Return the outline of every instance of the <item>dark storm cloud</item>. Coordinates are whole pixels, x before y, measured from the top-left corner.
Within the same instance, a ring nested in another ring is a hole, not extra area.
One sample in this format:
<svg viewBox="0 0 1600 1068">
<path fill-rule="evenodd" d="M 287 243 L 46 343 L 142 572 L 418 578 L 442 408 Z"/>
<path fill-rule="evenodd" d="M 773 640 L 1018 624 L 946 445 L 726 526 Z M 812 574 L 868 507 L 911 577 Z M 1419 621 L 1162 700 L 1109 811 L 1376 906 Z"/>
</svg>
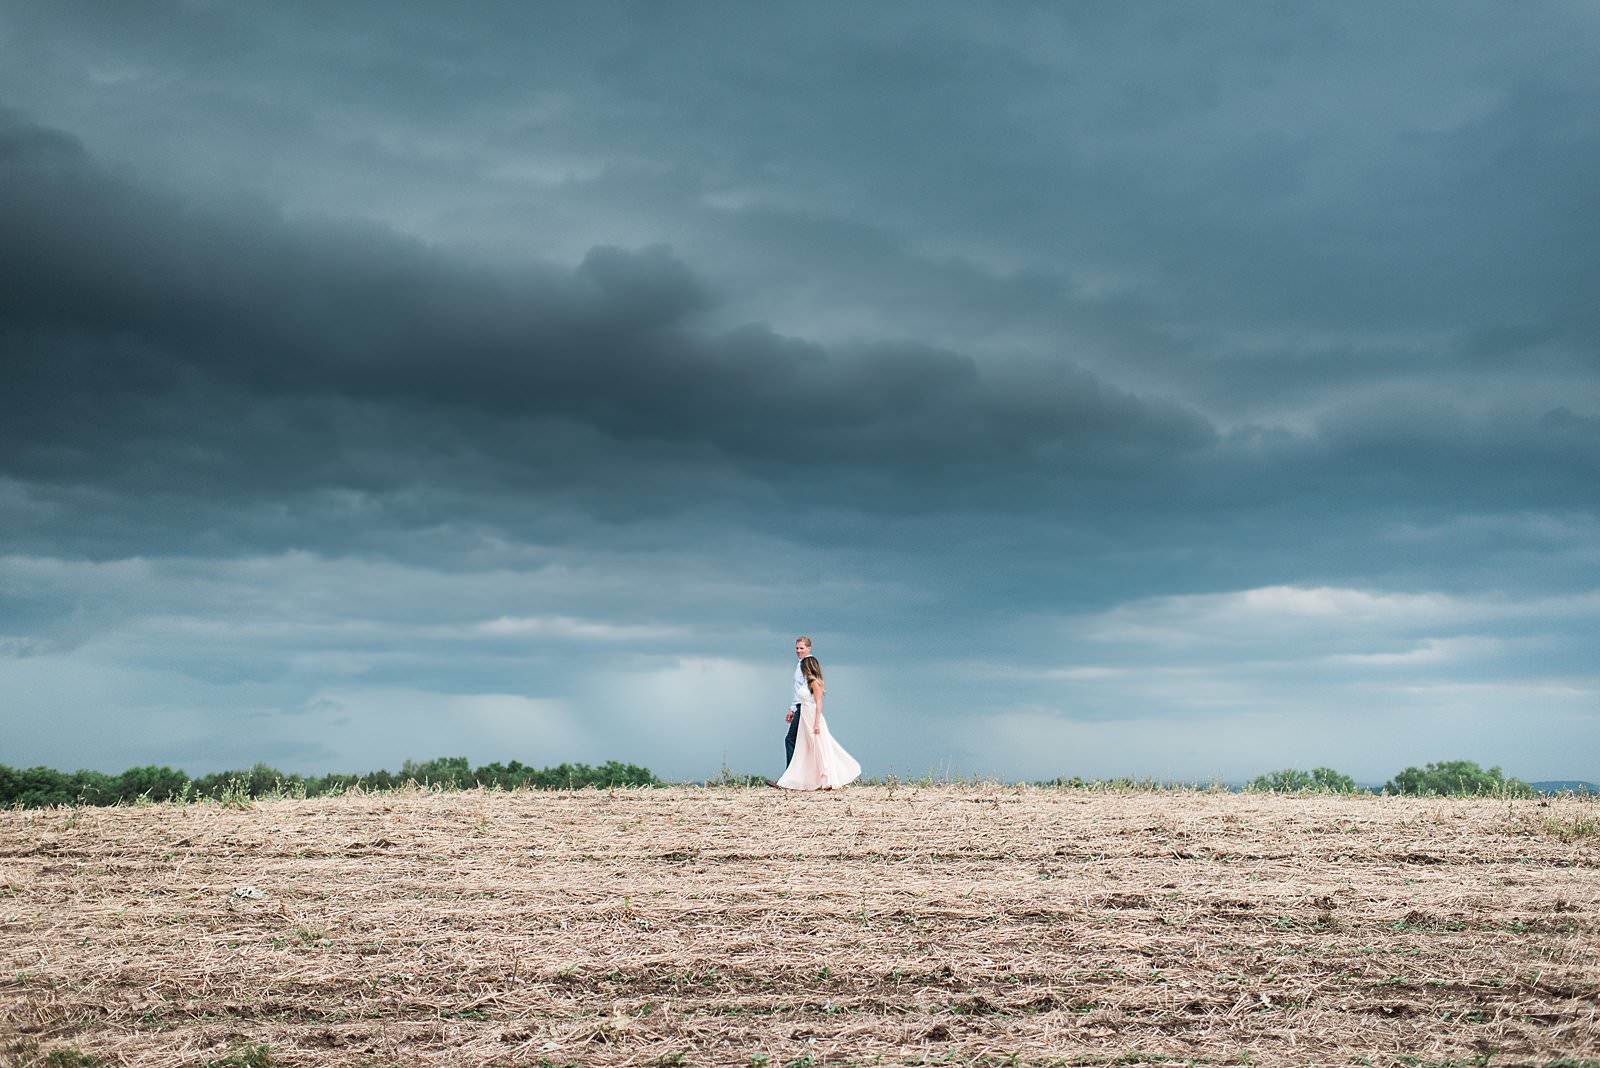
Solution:
<svg viewBox="0 0 1600 1068">
<path fill-rule="evenodd" d="M 1073 364 L 1071 352 L 1003 362 L 914 341 L 816 343 L 759 326 L 715 327 L 723 299 L 704 275 L 663 248 L 592 247 L 576 265 L 489 266 L 373 224 L 287 215 L 260 200 L 183 197 L 101 164 L 73 137 L 10 112 L 0 130 L 0 215 L 13 251 L 0 264 L 9 389 L 0 401 L 5 472 L 43 506 L 15 515 L 12 535 L 35 547 L 65 538 L 97 551 L 382 543 L 380 531 L 421 529 L 447 518 L 563 538 L 593 534 L 549 519 L 568 512 L 608 521 L 718 507 L 723 518 L 767 528 L 798 525 L 833 543 L 855 537 L 840 513 L 918 516 L 967 509 L 1074 523 L 1142 541 L 1151 516 L 1163 516 L 1158 544 L 1263 509 L 1236 538 L 1284 546 L 1283 569 L 1301 566 L 1301 547 L 1353 522 L 1320 557 L 1335 571 L 1352 563 L 1349 539 L 1380 509 L 1564 508 L 1584 484 L 1593 450 L 1583 435 L 1563 434 L 1539 396 L 1495 412 L 1465 413 L 1438 376 L 1461 362 L 1450 355 L 1357 344 L 1286 354 L 1233 345 L 1216 358 L 1132 323 L 1163 318 L 1156 305 L 1072 297 L 1065 282 L 1041 275 L 1000 282 L 960 268 L 970 300 L 1016 311 L 1058 300 L 1079 332 L 1138 343 L 1177 387 L 1208 372 L 1206 395 L 1319 396 L 1324 406 L 1293 432 L 1262 422 L 1221 433 L 1178 401 L 1126 391 Z M 1228 584 L 1272 558 L 1255 552 L 1190 578 Z M 796 513 L 791 497 L 796 463 L 808 470 L 807 506 Z M 939 533 L 909 532 L 903 547 L 938 552 Z M 1339 388 L 1382 382 L 1386 393 L 1341 401 Z M 344 507 L 343 492 L 367 493 L 376 511 Z"/>
<path fill-rule="evenodd" d="M 1594 279 L 1592 187 L 1600 157 L 1591 114 L 1600 86 L 1584 47 L 1596 30 L 1583 6 L 1552 5 L 1539 20 L 1472 3 L 1392 9 L 1375 3 L 1289 11 L 1274 5 L 1016 5 L 980 12 L 962 5 L 773 7 L 600 5 L 571 10 L 484 4 L 465 20 L 422 5 L 316 9 L 316 34 L 304 33 L 306 9 L 160 6 L 110 12 L 59 5 L 16 12 L 17 89 L 74 129 L 176 182 L 268 188 L 291 203 L 396 220 L 400 228 L 512 253 L 559 241 L 569 262 L 593 245 L 670 243 L 718 293 L 723 312 L 736 300 L 784 335 L 818 338 L 805 320 L 841 318 L 864 337 L 911 337 L 971 354 L 996 335 L 1059 356 L 1142 393 L 1177 394 L 1216 411 L 1257 419 L 1308 379 L 1345 384 L 1453 365 L 1458 337 L 1544 336 L 1571 361 Z M 1490 376 L 1509 356 L 1501 351 L 1476 370 Z"/>
<path fill-rule="evenodd" d="M 417 468 L 417 452 L 487 464 L 504 485 L 547 486 L 590 474 L 605 478 L 620 449 L 646 469 L 695 453 L 758 479 L 779 477 L 801 450 L 820 471 L 850 473 L 818 483 L 818 502 L 853 508 L 894 507 L 955 473 L 1022 485 L 1152 474 L 1214 442 L 1205 420 L 1173 403 L 1134 397 L 1071 368 L 987 372 L 959 354 L 910 342 L 833 349 L 751 326 L 713 334 L 696 323 L 715 298 L 689 268 L 663 249 L 593 248 L 575 269 L 509 272 L 474 267 L 377 227 L 282 218 L 260 205 L 185 204 L 100 168 L 73 138 L 10 115 L 0 131 L 0 214 L 11 252 L 0 266 L 0 308 L 8 351 L 3 444 L 9 474 L 43 483 L 249 497 L 293 490 L 449 480 L 448 471 Z M 984 484 L 944 483 L 946 497 L 987 498 Z"/>
</svg>

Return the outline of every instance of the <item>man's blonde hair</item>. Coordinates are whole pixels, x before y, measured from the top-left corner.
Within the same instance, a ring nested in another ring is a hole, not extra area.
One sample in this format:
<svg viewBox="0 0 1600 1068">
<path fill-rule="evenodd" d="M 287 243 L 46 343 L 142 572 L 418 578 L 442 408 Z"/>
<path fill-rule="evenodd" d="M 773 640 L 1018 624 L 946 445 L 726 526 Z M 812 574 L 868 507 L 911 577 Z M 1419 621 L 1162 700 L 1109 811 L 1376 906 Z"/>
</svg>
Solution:
<svg viewBox="0 0 1600 1068">
<path fill-rule="evenodd" d="M 812 644 L 811 639 L 804 635 L 796 637 L 796 643 L 803 643 L 809 648 Z"/>
</svg>

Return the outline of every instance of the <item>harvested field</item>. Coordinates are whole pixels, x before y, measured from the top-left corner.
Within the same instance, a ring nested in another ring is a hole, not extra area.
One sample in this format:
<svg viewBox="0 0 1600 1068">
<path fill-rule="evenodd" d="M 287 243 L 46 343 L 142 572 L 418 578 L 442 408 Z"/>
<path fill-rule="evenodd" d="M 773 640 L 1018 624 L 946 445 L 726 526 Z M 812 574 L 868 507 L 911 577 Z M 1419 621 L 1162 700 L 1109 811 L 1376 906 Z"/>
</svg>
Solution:
<svg viewBox="0 0 1600 1068">
<path fill-rule="evenodd" d="M 279 1065 L 694 1064 L 787 1066 L 849 1064 L 1600 1064 L 1600 806 L 1593 802 L 1287 797 L 1201 792 L 1106 792 L 995 786 L 859 787 L 836 796 L 709 788 L 507 793 L 401 793 L 298 801 L 0 812 L 0 1059 L 17 1064 Z"/>
</svg>

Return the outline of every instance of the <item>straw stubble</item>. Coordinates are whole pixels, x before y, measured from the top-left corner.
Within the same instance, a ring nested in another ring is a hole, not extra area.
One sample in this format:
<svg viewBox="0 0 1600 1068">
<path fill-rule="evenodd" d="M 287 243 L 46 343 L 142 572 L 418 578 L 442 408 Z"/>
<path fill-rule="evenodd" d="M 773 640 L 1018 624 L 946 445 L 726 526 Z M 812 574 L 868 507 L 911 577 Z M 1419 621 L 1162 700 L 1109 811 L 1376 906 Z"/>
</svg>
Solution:
<svg viewBox="0 0 1600 1068">
<path fill-rule="evenodd" d="M 22 1065 L 95 1057 L 109 1064 L 808 1064 L 1347 1063 L 1364 1056 L 1376 1064 L 1600 1057 L 1597 836 L 1559 833 L 1593 819 L 1596 803 L 1242 795 L 1179 791 L 1110 791 L 992 786 L 861 787 L 830 796 L 713 788 L 494 793 L 404 793 L 258 802 L 244 810 L 208 804 L 0 812 L 0 1057 Z"/>
</svg>

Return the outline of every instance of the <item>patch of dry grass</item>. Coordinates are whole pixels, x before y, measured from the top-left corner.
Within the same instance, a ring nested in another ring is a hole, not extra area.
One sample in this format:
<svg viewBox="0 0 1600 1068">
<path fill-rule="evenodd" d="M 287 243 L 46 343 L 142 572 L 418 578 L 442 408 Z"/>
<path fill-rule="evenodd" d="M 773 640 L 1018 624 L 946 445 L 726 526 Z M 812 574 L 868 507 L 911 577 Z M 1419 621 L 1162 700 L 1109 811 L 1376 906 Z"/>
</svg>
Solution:
<svg viewBox="0 0 1600 1068">
<path fill-rule="evenodd" d="M 259 803 L 0 812 L 0 1060 L 16 1064 L 284 1065 L 699 1064 L 787 1066 L 861 1064 L 1448 1064 L 1600 1061 L 1600 849 L 1595 836 L 1551 831 L 1592 825 L 1596 803 L 1245 795 L 955 786 L 855 788 L 836 796 L 719 788 L 509 793 L 408 793 Z"/>
</svg>

